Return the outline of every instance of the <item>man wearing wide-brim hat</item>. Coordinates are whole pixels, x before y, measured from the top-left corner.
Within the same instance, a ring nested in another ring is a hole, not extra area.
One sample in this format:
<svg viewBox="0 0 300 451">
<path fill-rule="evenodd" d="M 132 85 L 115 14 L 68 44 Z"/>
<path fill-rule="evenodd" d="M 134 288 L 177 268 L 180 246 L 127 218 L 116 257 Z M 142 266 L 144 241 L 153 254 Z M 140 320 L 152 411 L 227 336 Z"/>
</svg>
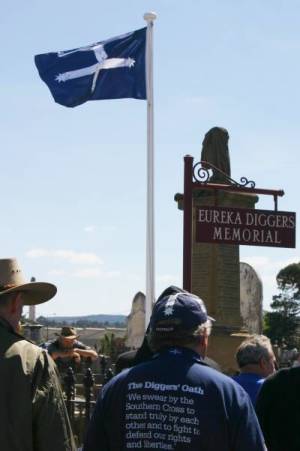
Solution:
<svg viewBox="0 0 300 451">
<path fill-rule="evenodd" d="M 154 305 L 150 321 L 149 344 L 155 354 L 151 359 L 132 368 L 125 369 L 104 386 L 99 396 L 88 430 L 83 451 L 105 451 L 131 449 L 141 449 L 145 451 L 154 449 L 184 451 L 265 451 L 264 440 L 251 402 L 245 391 L 230 378 L 207 366 L 203 360 L 206 353 L 209 335 L 213 319 L 208 316 L 203 302 L 200 298 L 178 288 L 171 286 L 163 292 Z M 122 411 L 122 415 L 115 414 Z"/>
<path fill-rule="evenodd" d="M 72 451 L 76 449 L 54 363 L 46 351 L 31 343 L 17 333 L 19 322 L 22 312 L 23 305 L 31 305 L 40 304 L 49 300 L 55 296 L 57 289 L 53 284 L 41 282 L 26 283 L 19 265 L 15 259 L 0 259 L 0 401 L 0 416 L 1 420 L 0 435 L 0 451 Z"/>
<path fill-rule="evenodd" d="M 85 359 L 90 359 L 93 361 L 97 359 L 98 355 L 96 351 L 85 345 L 77 339 L 78 337 L 76 329 L 68 326 L 64 326 L 61 330 L 60 334 L 56 334 L 58 339 L 45 343 L 43 346 L 57 363 L 58 367 L 61 371 L 67 370 L 70 365 L 70 360 L 74 361 L 76 365 L 79 364 L 82 358 Z"/>
</svg>

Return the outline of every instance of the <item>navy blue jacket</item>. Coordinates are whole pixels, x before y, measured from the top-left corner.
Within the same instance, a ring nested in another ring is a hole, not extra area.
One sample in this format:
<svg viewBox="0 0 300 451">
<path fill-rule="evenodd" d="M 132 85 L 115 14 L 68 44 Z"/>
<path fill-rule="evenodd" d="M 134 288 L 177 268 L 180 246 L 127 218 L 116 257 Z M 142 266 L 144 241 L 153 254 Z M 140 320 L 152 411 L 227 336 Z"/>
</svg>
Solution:
<svg viewBox="0 0 300 451">
<path fill-rule="evenodd" d="M 123 371 L 111 380 L 103 389 L 98 399 L 85 442 L 83 451 L 121 451 L 131 449 L 149 450 L 204 451 L 261 451 L 265 450 L 262 434 L 251 402 L 245 391 L 230 378 L 206 366 L 195 352 L 185 348 L 171 348 L 165 350 L 149 361 Z"/>
</svg>

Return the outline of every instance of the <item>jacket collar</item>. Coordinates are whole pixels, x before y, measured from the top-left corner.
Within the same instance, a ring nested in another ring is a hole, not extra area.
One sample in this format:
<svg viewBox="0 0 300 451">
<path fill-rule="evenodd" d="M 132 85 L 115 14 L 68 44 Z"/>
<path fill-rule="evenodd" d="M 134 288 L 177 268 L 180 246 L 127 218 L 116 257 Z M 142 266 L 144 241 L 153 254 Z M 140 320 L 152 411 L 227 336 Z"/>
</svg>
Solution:
<svg viewBox="0 0 300 451">
<path fill-rule="evenodd" d="M 203 358 L 197 353 L 191 349 L 190 348 L 175 346 L 177 347 L 167 347 L 162 349 L 156 354 L 157 356 L 162 355 L 167 355 L 175 357 L 183 356 L 183 357 L 192 359 L 197 361 L 203 363 Z"/>
<path fill-rule="evenodd" d="M 9 331 L 12 332 L 14 332 L 14 330 L 8 321 L 0 316 L 0 327 L 4 328 Z"/>
<path fill-rule="evenodd" d="M 20 339 L 25 340 L 31 342 L 31 341 L 27 339 L 23 336 L 16 332 L 7 320 L 1 317 L 0 318 L 0 328 L 4 329 L 14 335 Z"/>
</svg>

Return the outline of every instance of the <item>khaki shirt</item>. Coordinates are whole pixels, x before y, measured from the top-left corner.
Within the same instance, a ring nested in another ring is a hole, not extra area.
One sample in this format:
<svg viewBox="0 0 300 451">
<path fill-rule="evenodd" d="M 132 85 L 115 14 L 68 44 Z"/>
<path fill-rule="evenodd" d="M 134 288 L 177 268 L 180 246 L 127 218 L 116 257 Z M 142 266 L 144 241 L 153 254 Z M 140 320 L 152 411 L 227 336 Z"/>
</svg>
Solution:
<svg viewBox="0 0 300 451">
<path fill-rule="evenodd" d="M 43 350 L 16 334 L 7 322 L 0 318 L 0 447 L 1 451 L 72 451 L 76 449 L 54 363 L 45 350 Z"/>
</svg>

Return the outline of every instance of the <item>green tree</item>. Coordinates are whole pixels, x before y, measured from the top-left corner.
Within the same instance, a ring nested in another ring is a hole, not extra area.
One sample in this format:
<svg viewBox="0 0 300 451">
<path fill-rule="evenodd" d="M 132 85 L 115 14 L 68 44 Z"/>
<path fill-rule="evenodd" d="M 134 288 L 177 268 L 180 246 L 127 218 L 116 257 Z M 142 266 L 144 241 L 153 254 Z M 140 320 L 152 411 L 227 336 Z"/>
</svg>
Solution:
<svg viewBox="0 0 300 451">
<path fill-rule="evenodd" d="M 297 345 L 295 337 L 298 321 L 298 316 L 300 312 L 300 262 L 291 264 L 279 271 L 276 278 L 279 291 L 279 294 L 273 296 L 273 301 L 271 304 L 272 311 L 265 313 L 265 324 L 264 333 L 269 336 L 273 343 L 276 339 L 280 345 L 285 338 L 285 341 L 289 347 Z"/>
<path fill-rule="evenodd" d="M 116 337 L 114 333 L 107 333 L 101 338 L 100 343 L 100 353 L 109 356 L 113 362 L 115 362 L 119 354 L 125 351 L 125 338 L 117 337 Z"/>
</svg>

